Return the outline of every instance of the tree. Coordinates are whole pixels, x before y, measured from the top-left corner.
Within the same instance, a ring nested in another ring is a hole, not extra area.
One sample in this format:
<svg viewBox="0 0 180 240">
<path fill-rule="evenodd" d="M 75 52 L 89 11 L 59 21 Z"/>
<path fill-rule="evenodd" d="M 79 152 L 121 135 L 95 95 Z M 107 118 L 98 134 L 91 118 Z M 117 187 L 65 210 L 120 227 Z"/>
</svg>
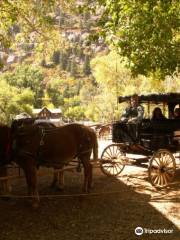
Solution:
<svg viewBox="0 0 180 240">
<path fill-rule="evenodd" d="M 37 67 L 31 66 L 24 64 L 17 66 L 13 72 L 6 72 L 1 75 L 0 80 L 3 79 L 11 86 L 13 86 L 23 90 L 24 89 L 29 88 L 34 94 L 34 103 L 35 107 L 41 107 L 41 99 L 43 96 L 43 87 L 44 89 L 43 82 L 44 76 L 41 70 Z"/>
<path fill-rule="evenodd" d="M 59 1 L 55 0 L 38 0 L 34 1 L 24 0 L 18 0 L 14 1 L 10 0 L 1 0 L 0 5 L 0 41 L 1 45 L 5 47 L 9 47 L 13 43 L 14 39 L 14 31 L 13 29 L 15 25 L 20 27 L 21 32 L 22 32 L 28 41 L 29 34 L 33 32 L 36 36 L 42 36 L 44 41 L 46 42 L 51 39 L 51 36 L 46 37 L 46 32 L 48 35 L 51 30 L 56 28 L 58 23 L 56 25 L 55 19 L 56 15 L 55 14 L 55 10 L 59 9 L 68 10 L 73 9 L 75 0 L 63 0 Z"/>
<path fill-rule="evenodd" d="M 90 75 L 91 74 L 90 61 L 90 56 L 89 55 L 85 55 L 85 58 L 83 68 L 83 73 L 86 75 Z"/>
<path fill-rule="evenodd" d="M 58 50 L 56 51 L 54 51 L 52 56 L 52 60 L 55 65 L 56 63 L 56 65 L 60 63 L 60 51 Z"/>
<path fill-rule="evenodd" d="M 172 74 L 179 65 L 180 59 L 179 49 L 180 47 L 180 35 L 179 31 L 180 23 L 179 15 L 180 9 L 180 4 L 179 0 L 170 0 L 172 1 L 161 0 L 157 1 L 153 0 L 139 0 L 135 1 L 115 0 L 111 1 L 107 0 L 99 0 L 99 5 L 103 6 L 103 12 L 99 22 L 102 28 L 101 32 L 109 44 L 114 43 L 118 50 L 120 55 L 125 57 L 129 60 L 128 65 L 132 68 L 133 73 L 138 74 L 138 73 L 147 75 L 150 72 L 154 72 L 159 71 L 163 77 L 168 74 Z"/>
<path fill-rule="evenodd" d="M 34 96 L 31 90 L 29 89 L 20 89 L 13 86 L 10 86 L 6 81 L 1 79 L 0 84 L 0 122 L 7 123 L 9 124 L 14 116 L 22 112 L 26 112 L 30 114 L 32 113 L 32 107 L 34 99 Z"/>
<path fill-rule="evenodd" d="M 73 77 L 75 77 L 77 72 L 77 66 L 75 60 L 76 59 L 72 59 L 70 62 L 70 75 Z"/>
<path fill-rule="evenodd" d="M 79 96 L 74 96 L 70 98 L 65 98 L 64 101 L 65 105 L 64 103 L 63 113 L 64 111 L 64 116 L 71 119 L 76 120 L 80 120 L 84 118 L 85 117 L 84 112 L 85 112 L 85 108 L 81 105 L 81 102 Z"/>
<path fill-rule="evenodd" d="M 54 104 L 55 107 L 63 106 L 64 102 L 63 100 L 64 84 L 64 80 L 59 78 L 53 78 L 55 79 L 50 79 L 52 80 L 48 83 L 47 88 L 47 92 L 51 99 L 53 104 Z"/>
<path fill-rule="evenodd" d="M 15 1 L 7 0 L 2 0 L 0 6 L 0 23 L 1 21 L 0 30 L 0 42 L 5 46 L 9 46 L 12 42 L 14 39 L 13 33 L 12 35 L 10 31 L 12 29 L 15 24 L 20 26 L 22 32 L 26 34 L 31 32 L 35 32 L 38 34 L 43 35 L 43 29 L 52 22 L 52 18 L 49 14 L 52 10 L 52 5 L 56 2 L 52 0 L 48 1 L 32 1 L 22 0 L 24 1 L 19 0 Z"/>
</svg>

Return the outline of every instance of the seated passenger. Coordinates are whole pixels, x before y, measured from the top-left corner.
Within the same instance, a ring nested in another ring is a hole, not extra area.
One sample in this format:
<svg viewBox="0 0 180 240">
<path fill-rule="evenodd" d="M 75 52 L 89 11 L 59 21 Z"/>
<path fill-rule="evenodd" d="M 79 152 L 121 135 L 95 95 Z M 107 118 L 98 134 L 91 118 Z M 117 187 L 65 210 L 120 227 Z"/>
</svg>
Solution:
<svg viewBox="0 0 180 240">
<path fill-rule="evenodd" d="M 176 108 L 174 111 L 174 119 L 180 119 L 180 108 Z"/>
<path fill-rule="evenodd" d="M 151 120 L 165 120 L 166 118 L 163 114 L 161 109 L 158 107 L 156 107 L 153 111 Z"/>
</svg>

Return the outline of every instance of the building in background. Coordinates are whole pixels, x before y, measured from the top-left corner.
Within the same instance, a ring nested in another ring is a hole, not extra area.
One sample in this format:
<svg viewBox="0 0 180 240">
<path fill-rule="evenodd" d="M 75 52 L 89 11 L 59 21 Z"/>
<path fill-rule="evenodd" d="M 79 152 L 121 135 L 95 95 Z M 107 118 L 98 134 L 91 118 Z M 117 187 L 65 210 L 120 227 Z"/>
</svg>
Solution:
<svg viewBox="0 0 180 240">
<path fill-rule="evenodd" d="M 53 123 L 57 126 L 63 125 L 62 116 L 62 112 L 60 108 L 55 109 L 51 109 L 46 107 L 41 108 L 43 109 L 33 109 L 33 114 L 35 118 L 37 118 L 36 122 L 49 122 Z"/>
<path fill-rule="evenodd" d="M 33 114 L 36 118 L 41 119 L 61 119 L 62 117 L 62 112 L 60 108 L 54 109 L 50 109 L 46 107 L 41 108 L 43 109 L 33 109 Z"/>
</svg>

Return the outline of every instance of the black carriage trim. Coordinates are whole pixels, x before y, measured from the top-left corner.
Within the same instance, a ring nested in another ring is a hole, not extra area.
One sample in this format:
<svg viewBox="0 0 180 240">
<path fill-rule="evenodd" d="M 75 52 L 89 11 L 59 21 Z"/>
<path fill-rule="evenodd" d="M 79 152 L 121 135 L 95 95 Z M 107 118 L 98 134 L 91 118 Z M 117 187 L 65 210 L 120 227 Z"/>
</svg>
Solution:
<svg viewBox="0 0 180 240">
<path fill-rule="evenodd" d="M 168 103 L 166 104 L 176 103 L 176 104 L 180 103 L 180 93 L 152 93 L 154 94 L 143 95 L 139 95 L 139 99 L 140 103 L 152 102 L 155 103 Z M 134 95 L 129 95 L 127 96 L 119 96 L 118 98 L 118 102 L 121 103 L 127 101 L 131 100 L 129 99 Z"/>
</svg>

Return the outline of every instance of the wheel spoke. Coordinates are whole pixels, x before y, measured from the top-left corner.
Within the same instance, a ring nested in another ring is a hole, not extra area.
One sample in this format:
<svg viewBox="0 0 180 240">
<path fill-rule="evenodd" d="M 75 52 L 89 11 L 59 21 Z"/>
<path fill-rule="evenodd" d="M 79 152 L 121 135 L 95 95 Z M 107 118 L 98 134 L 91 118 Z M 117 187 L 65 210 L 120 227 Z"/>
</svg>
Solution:
<svg viewBox="0 0 180 240">
<path fill-rule="evenodd" d="M 152 159 L 156 162 L 159 167 L 160 167 L 160 162 L 158 162 L 159 158 L 158 157 L 158 161 L 156 158 Z"/>
<path fill-rule="evenodd" d="M 158 185 L 160 180 L 160 178 L 159 171 L 155 170 L 157 171 L 151 171 L 150 175 L 151 181 L 154 183 L 152 184 Z"/>
<path fill-rule="evenodd" d="M 165 166 L 170 166 L 170 164 L 173 168 L 174 166 L 174 165 L 172 161 L 170 163 L 170 161 L 164 166 L 167 167 Z"/>
<path fill-rule="evenodd" d="M 164 165 L 166 165 L 173 162 L 172 161 L 172 160 L 169 155 L 167 155 L 165 156 Z"/>
<path fill-rule="evenodd" d="M 168 160 L 170 156 L 166 153 L 162 153 L 161 156 L 161 160 L 160 158 L 161 164 L 161 166 L 164 166 L 166 164 L 167 160 L 167 158 Z"/>
<path fill-rule="evenodd" d="M 159 159 L 160 165 L 161 168 L 164 164 L 163 161 L 163 154 L 161 154 Z"/>
<path fill-rule="evenodd" d="M 108 151 L 109 156 L 112 157 L 113 155 L 112 148 L 109 148 Z"/>
<path fill-rule="evenodd" d="M 125 166 L 124 165 L 120 163 L 116 163 L 117 167 L 120 169 L 121 169 Z"/>
<path fill-rule="evenodd" d="M 159 174 L 158 177 L 157 185 L 160 186 L 161 179 Z"/>
<path fill-rule="evenodd" d="M 165 174 L 162 174 L 163 179 L 166 186 L 168 184 L 167 179 Z"/>
<path fill-rule="evenodd" d="M 113 154 L 112 151 L 113 147 L 111 147 L 110 149 L 109 147 L 109 151 L 111 155 L 112 158 Z"/>
<path fill-rule="evenodd" d="M 152 171 L 151 172 L 151 178 L 156 178 L 158 175 L 158 171 L 156 170 Z"/>
<path fill-rule="evenodd" d="M 116 164 L 114 166 L 115 171 L 116 169 L 116 175 L 118 172 L 118 168 Z"/>
<path fill-rule="evenodd" d="M 154 183 L 156 184 L 158 181 L 159 177 L 160 176 L 156 175 L 153 182 Z"/>
<path fill-rule="evenodd" d="M 160 174 L 160 186 L 164 186 L 164 180 L 162 174 Z"/>
</svg>

